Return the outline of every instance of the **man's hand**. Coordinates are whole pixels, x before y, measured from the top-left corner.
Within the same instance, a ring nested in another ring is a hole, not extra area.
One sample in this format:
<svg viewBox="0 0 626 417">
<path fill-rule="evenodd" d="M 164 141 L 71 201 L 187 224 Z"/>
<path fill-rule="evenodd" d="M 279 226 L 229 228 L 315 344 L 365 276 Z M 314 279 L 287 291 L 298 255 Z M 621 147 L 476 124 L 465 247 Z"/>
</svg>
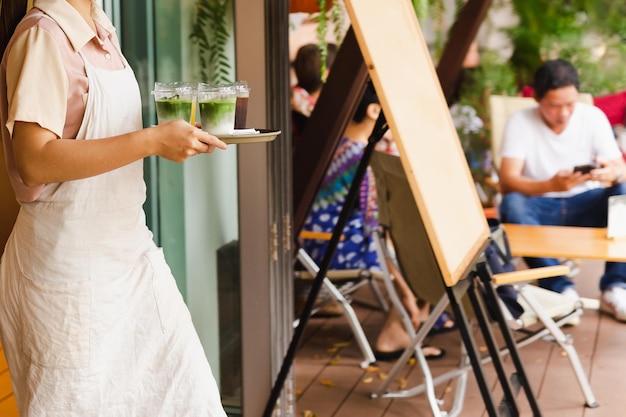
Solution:
<svg viewBox="0 0 626 417">
<path fill-rule="evenodd" d="M 616 184 L 622 182 L 624 173 L 624 160 L 621 158 L 614 160 L 609 160 L 598 158 L 598 163 L 601 167 L 591 171 L 591 179 L 595 181 L 599 181 L 609 185 L 612 184 Z"/>
<path fill-rule="evenodd" d="M 565 191 L 569 190 L 574 187 L 592 179 L 592 173 L 596 170 L 592 170 L 591 172 L 584 174 L 578 171 L 574 172 L 567 170 L 561 170 L 550 180 L 551 184 L 552 191 Z"/>
</svg>

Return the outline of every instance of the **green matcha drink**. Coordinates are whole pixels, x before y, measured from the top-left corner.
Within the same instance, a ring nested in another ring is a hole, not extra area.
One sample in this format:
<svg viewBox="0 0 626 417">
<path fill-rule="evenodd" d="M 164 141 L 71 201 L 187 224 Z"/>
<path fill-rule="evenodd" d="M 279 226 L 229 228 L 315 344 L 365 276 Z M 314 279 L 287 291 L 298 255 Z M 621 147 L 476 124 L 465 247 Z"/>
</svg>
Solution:
<svg viewBox="0 0 626 417">
<path fill-rule="evenodd" d="M 175 81 L 173 82 L 155 82 L 154 90 L 152 91 L 155 101 L 158 123 L 163 123 L 168 121 L 182 119 L 195 124 L 196 88 L 189 83 L 181 81 Z"/>
<path fill-rule="evenodd" d="M 236 91 L 234 86 L 214 85 L 200 83 L 198 87 L 198 100 L 202 129 L 214 135 L 227 135 L 232 133 L 234 129 L 236 102 Z"/>
<path fill-rule="evenodd" d="M 192 100 L 183 100 L 176 98 L 169 99 L 165 98 L 166 99 L 159 99 L 155 100 L 158 122 L 162 123 L 167 121 L 181 119 L 189 121 L 191 119 L 192 109 Z"/>
<path fill-rule="evenodd" d="M 235 100 L 226 101 L 226 100 L 218 100 L 202 102 L 199 102 L 201 122 L 204 129 L 212 134 L 228 134 L 234 129 L 235 111 L 236 105 Z"/>
</svg>

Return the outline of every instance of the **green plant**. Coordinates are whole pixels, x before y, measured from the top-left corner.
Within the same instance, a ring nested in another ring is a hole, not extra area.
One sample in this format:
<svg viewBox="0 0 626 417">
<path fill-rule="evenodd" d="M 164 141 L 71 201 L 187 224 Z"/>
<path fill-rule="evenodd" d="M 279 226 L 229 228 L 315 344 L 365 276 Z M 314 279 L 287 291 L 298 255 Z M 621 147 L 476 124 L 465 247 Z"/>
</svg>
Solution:
<svg viewBox="0 0 626 417">
<path fill-rule="evenodd" d="M 328 25 L 329 19 L 333 24 L 334 36 L 336 44 L 340 45 L 344 32 L 343 30 L 346 24 L 346 20 L 343 2 L 342 0 L 317 0 L 317 2 L 320 12 L 312 17 L 312 20 L 317 23 L 317 41 L 320 52 L 321 63 L 320 68 L 321 79 L 325 82 L 326 76 L 328 48 L 326 39 L 328 31 Z M 330 9 L 327 7 L 330 2 Z"/>
<path fill-rule="evenodd" d="M 621 90 L 626 87 L 626 70 L 622 64 L 626 58 L 626 24 L 622 16 L 626 13 L 626 3 L 609 0 L 572 0 L 565 2 L 558 0 L 509 0 L 519 20 L 514 26 L 505 30 L 514 46 L 510 62 L 516 73 L 519 86 L 530 85 L 535 69 L 545 60 L 559 57 L 569 60 L 579 69 L 581 78 L 581 90 L 597 96 Z"/>
<path fill-rule="evenodd" d="M 200 51 L 199 55 L 201 78 L 207 82 L 215 84 L 222 84 L 231 82 L 230 76 L 231 70 L 231 64 L 226 52 L 226 47 L 229 40 L 230 34 L 228 27 L 228 13 L 232 6 L 232 0 L 196 0 L 196 10 L 191 33 L 189 38 L 194 43 L 198 45 Z"/>
<path fill-rule="evenodd" d="M 416 15 L 419 20 L 423 20 L 428 19 L 432 21 L 435 38 L 432 47 L 433 60 L 437 61 L 441 57 L 445 44 L 446 29 L 444 22 L 444 18 L 446 10 L 446 5 L 445 0 L 412 0 L 413 7 L 415 11 Z M 459 10 L 463 4 L 463 0 L 455 0 L 455 12 Z"/>
<path fill-rule="evenodd" d="M 345 7 L 342 0 L 317 0 L 318 9 L 321 11 L 312 17 L 312 20 L 317 23 L 317 39 L 321 54 L 321 66 L 320 71 L 323 79 L 325 79 L 326 73 L 327 44 L 326 40 L 328 29 L 328 22 L 332 22 L 334 27 L 334 34 L 335 42 L 340 45 L 346 25 L 346 18 Z M 437 28 L 441 29 L 443 26 L 443 18 L 445 11 L 445 0 L 411 0 L 413 7 L 418 18 L 423 19 L 432 16 Z M 436 30 L 435 50 L 440 52 L 443 48 L 443 37 L 442 30 Z M 463 0 L 455 0 L 456 10 L 460 9 L 464 3 Z"/>
<path fill-rule="evenodd" d="M 474 179 L 480 186 L 485 195 L 483 203 L 488 206 L 492 204 L 492 200 L 496 193 L 494 188 L 490 184 L 490 178 L 492 170 L 491 159 L 491 139 L 490 112 L 488 99 L 491 94 L 510 95 L 515 95 L 517 91 L 516 78 L 514 70 L 508 62 L 504 61 L 496 51 L 482 51 L 481 56 L 481 62 L 477 67 L 464 69 L 462 80 L 459 89 L 459 97 L 456 105 L 451 108 L 451 114 L 471 171 Z"/>
</svg>

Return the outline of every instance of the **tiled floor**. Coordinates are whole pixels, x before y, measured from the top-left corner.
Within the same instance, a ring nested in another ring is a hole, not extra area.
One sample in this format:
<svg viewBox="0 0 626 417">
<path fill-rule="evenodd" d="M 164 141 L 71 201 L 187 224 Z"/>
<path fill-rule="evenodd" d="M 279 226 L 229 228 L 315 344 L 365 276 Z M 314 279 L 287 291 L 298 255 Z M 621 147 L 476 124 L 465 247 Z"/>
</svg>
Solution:
<svg viewBox="0 0 626 417">
<path fill-rule="evenodd" d="M 371 399 L 370 395 L 379 385 L 393 364 L 381 363 L 380 368 L 363 370 L 359 366 L 361 355 L 344 317 L 328 319 L 310 319 L 302 344 L 298 351 L 295 364 L 297 399 L 297 416 L 338 417 L 419 417 L 432 415 L 423 395 L 400 399 Z M 623 382 L 626 375 L 626 326 L 596 311 L 586 311 L 580 325 L 567 330 L 572 336 L 600 406 L 594 409 L 585 409 L 581 394 L 568 361 L 559 346 L 539 341 L 520 350 L 532 386 L 536 393 L 543 416 L 555 417 L 591 417 L 626 416 L 626 401 Z M 443 359 L 429 362 L 434 375 L 438 375 L 455 367 L 460 353 L 459 335 L 455 332 L 429 338 L 428 343 L 446 348 L 447 354 Z M 581 296 L 598 297 L 597 280 L 602 271 L 602 262 L 585 261 L 576 280 Z M 0 350 L 0 417 L 18 417 L 4 357 Z M 461 416 L 473 417 L 485 415 L 482 400 L 471 373 Z M 384 319 L 383 312 L 355 305 L 368 339 L 373 340 Z M 402 376 L 391 384 L 392 390 L 401 386 L 411 387 L 421 382 L 421 374 L 416 366 L 408 364 Z M 437 386 L 437 395 L 444 400 L 444 410 L 449 401 L 455 384 Z M 531 415 L 522 395 L 520 403 L 524 417 Z M 491 381 L 493 373 L 490 365 L 485 366 Z M 499 394 L 494 393 L 494 398 L 499 398 Z"/>
<path fill-rule="evenodd" d="M 0 344 L 0 417 L 17 417 L 18 415 L 12 390 L 10 381 L 10 377 L 2 348 Z"/>
<path fill-rule="evenodd" d="M 381 417 L 428 416 L 432 415 L 423 394 L 404 399 L 373 399 L 369 397 L 393 364 L 384 363 L 377 369 L 363 370 L 358 365 L 362 358 L 344 317 L 328 319 L 311 318 L 295 361 L 297 400 L 297 416 L 312 415 L 319 417 Z M 566 356 L 559 346 L 541 340 L 521 349 L 520 353 L 543 415 L 571 417 L 626 416 L 626 400 L 622 386 L 626 372 L 626 325 L 596 311 L 586 311 L 580 325 L 565 330 L 574 337 L 574 342 L 600 407 L 594 409 L 584 408 L 584 400 Z M 460 339 L 458 332 L 434 336 L 426 342 L 447 349 L 447 357 L 430 363 L 434 375 L 438 375 L 455 367 L 460 354 Z M 581 272 L 575 279 L 582 296 L 598 298 L 597 281 L 603 270 L 603 262 L 584 261 Z M 473 417 L 485 415 L 483 402 L 471 372 L 461 416 Z M 382 312 L 356 306 L 368 339 L 373 341 L 384 317 Z M 405 374 L 391 385 L 392 389 L 402 386 L 411 387 L 421 382 L 421 374 L 416 366 L 408 364 L 405 369 Z M 444 400 L 443 408 L 449 407 L 453 386 L 439 385 L 436 394 Z M 527 416 L 532 415 L 522 394 L 519 394 L 521 414 Z M 485 369 L 491 381 L 496 382 L 492 365 L 486 365 Z M 494 398 L 499 399 L 501 394 L 494 392 Z"/>
</svg>

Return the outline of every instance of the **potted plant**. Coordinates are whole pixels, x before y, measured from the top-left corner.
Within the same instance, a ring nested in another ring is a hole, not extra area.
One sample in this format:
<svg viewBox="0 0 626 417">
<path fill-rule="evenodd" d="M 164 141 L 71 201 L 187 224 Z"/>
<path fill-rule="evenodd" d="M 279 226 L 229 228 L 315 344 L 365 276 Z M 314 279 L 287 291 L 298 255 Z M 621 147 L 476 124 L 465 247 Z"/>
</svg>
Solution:
<svg viewBox="0 0 626 417">
<path fill-rule="evenodd" d="M 225 84 L 230 82 L 231 64 L 226 51 L 227 44 L 231 35 L 229 29 L 228 21 L 229 12 L 232 8 L 232 0 L 197 0 L 195 15 L 189 40 L 198 45 L 200 52 L 199 57 L 201 72 L 201 79 L 213 84 Z"/>
</svg>

